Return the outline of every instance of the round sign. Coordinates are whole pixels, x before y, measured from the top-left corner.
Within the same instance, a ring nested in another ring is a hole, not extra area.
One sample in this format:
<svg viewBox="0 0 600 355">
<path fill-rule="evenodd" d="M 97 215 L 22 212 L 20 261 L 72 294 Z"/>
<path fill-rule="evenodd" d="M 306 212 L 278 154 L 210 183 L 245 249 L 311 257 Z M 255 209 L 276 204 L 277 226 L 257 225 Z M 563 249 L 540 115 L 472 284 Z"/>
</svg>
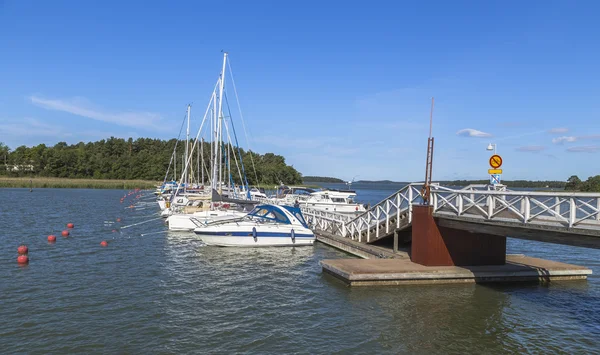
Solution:
<svg viewBox="0 0 600 355">
<path fill-rule="evenodd" d="M 502 161 L 503 163 L 501 156 L 495 154 L 490 157 L 489 162 L 490 166 L 495 169 L 500 168 L 502 165 Z"/>
</svg>

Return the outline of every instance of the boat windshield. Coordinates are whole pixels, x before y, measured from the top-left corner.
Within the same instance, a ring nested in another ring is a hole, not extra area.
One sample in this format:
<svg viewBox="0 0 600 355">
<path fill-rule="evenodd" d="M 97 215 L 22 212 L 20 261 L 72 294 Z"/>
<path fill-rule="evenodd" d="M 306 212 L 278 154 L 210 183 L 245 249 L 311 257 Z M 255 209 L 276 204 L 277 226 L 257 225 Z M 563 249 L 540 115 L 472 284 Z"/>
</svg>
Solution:
<svg viewBox="0 0 600 355">
<path fill-rule="evenodd" d="M 278 223 L 291 224 L 289 218 L 281 211 L 277 207 L 268 205 L 261 205 L 254 208 L 248 215 L 252 218 L 259 218 L 264 219 Z"/>
<path fill-rule="evenodd" d="M 287 210 L 294 215 L 294 216 L 305 228 L 309 228 L 302 214 L 300 209 L 295 207 L 287 206 L 281 206 L 283 207 Z"/>
</svg>

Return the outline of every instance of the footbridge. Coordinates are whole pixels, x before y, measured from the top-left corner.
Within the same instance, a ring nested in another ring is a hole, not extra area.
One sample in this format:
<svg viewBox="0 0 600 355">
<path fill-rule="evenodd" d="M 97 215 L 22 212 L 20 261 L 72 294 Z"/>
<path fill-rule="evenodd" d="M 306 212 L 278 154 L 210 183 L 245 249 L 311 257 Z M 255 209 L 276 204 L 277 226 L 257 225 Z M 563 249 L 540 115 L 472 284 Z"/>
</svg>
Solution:
<svg viewBox="0 0 600 355">
<path fill-rule="evenodd" d="M 402 236 L 413 239 L 413 253 L 415 253 L 415 234 L 436 234 L 446 249 L 459 249 L 467 247 L 471 249 L 502 249 L 502 247 L 485 247 L 490 236 L 504 237 L 510 237 L 600 249 L 600 193 L 559 192 L 555 191 L 513 191 L 502 185 L 472 185 L 462 188 L 446 187 L 434 182 L 430 187 L 430 205 L 424 205 L 421 195 L 422 183 L 411 183 L 370 208 L 362 214 L 352 215 L 321 211 L 304 207 L 303 212 L 308 223 L 317 235 L 346 239 L 354 242 L 370 244 L 386 238 Z M 420 248 L 436 248 L 432 238 L 426 237 Z"/>
</svg>

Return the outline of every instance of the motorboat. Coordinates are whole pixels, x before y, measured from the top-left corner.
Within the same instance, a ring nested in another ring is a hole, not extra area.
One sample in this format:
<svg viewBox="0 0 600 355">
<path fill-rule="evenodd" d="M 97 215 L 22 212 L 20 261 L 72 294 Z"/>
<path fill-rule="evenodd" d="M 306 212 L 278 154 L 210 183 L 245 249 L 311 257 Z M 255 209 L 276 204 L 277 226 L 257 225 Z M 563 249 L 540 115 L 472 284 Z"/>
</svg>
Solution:
<svg viewBox="0 0 600 355">
<path fill-rule="evenodd" d="M 316 190 L 304 187 L 293 187 L 281 186 L 278 190 L 275 200 L 279 204 L 289 205 L 309 208 L 317 210 L 344 213 L 360 213 L 366 210 L 363 204 L 353 202 L 356 196 L 356 192 L 352 190 L 336 190 L 332 189 L 320 190 Z"/>
<path fill-rule="evenodd" d="M 299 208 L 287 206 L 265 204 L 256 206 L 252 211 L 245 216 L 234 220 L 222 221 L 217 221 L 198 226 L 193 232 L 206 244 L 217 246 L 256 247 L 263 246 L 300 246 L 313 245 L 315 238 L 314 234 L 309 228 Z"/>
</svg>

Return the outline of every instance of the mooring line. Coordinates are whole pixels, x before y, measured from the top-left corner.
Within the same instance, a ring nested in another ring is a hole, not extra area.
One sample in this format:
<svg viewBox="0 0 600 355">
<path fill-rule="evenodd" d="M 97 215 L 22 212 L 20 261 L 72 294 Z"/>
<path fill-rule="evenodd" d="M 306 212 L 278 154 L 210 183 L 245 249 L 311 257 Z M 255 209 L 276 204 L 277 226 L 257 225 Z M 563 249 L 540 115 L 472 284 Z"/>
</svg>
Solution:
<svg viewBox="0 0 600 355">
<path fill-rule="evenodd" d="M 140 236 L 143 236 L 155 234 L 164 233 L 168 232 L 168 230 L 164 230 L 166 231 L 161 231 L 146 233 L 140 234 Z"/>
<path fill-rule="evenodd" d="M 121 227 L 120 230 L 125 229 L 134 226 L 146 223 L 155 220 L 160 219 L 163 217 L 158 217 L 149 220 L 140 222 L 133 224 Z"/>
</svg>

